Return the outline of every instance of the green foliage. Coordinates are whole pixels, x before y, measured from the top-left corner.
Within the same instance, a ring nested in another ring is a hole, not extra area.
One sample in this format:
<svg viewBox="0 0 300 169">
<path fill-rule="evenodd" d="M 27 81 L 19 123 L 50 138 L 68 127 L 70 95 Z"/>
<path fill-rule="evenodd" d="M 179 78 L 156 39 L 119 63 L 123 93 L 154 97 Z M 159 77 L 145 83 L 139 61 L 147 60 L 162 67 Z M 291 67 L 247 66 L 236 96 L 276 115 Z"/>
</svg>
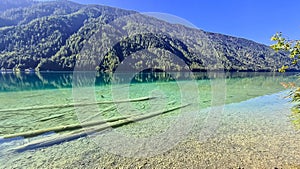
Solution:
<svg viewBox="0 0 300 169">
<path fill-rule="evenodd" d="M 273 36 L 272 36 L 271 40 L 276 42 L 276 44 L 271 45 L 271 48 L 275 50 L 276 51 L 285 51 L 289 52 L 289 56 L 292 60 L 292 64 L 296 65 L 300 59 L 300 40 L 289 40 L 283 37 L 282 33 L 277 33 Z M 285 87 L 290 87 L 293 89 L 292 90 L 289 96 L 291 97 L 293 102 L 296 102 L 296 104 L 292 109 L 292 120 L 296 127 L 300 128 L 300 87 L 296 87 L 295 84 L 291 83 L 292 84 L 284 84 Z M 279 69 L 279 72 L 285 72 L 289 67 L 284 65 Z"/>
<path fill-rule="evenodd" d="M 292 60 L 292 64 L 296 65 L 298 62 L 300 58 L 300 40 L 289 40 L 283 37 L 282 34 L 283 33 L 277 33 L 273 36 L 272 36 L 271 40 L 277 42 L 276 44 L 271 45 L 271 48 L 278 52 L 279 51 L 288 51 L 289 53 L 289 55 Z M 279 72 L 284 72 L 290 67 L 283 65 L 279 70 Z"/>
</svg>

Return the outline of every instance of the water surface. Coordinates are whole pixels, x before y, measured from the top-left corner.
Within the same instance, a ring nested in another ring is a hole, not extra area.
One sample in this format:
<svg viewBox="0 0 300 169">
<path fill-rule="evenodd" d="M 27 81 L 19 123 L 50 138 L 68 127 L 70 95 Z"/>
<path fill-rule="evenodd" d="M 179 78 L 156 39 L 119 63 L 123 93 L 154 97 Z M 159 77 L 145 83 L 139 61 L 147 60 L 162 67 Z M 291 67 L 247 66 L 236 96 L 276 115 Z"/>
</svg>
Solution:
<svg viewBox="0 0 300 169">
<path fill-rule="evenodd" d="M 0 136 L 72 124 L 77 124 L 128 115 L 139 115 L 168 109 L 187 103 L 193 103 L 190 107 L 120 127 L 113 129 L 129 137 L 138 138 L 149 138 L 164 133 L 177 124 L 178 117 L 186 112 L 196 112 L 192 128 L 184 138 L 168 151 L 159 153 L 155 156 L 143 157 L 122 157 L 101 149 L 93 139 L 83 138 L 49 147 L 22 152 L 14 153 L 10 150 L 43 136 L 31 138 L 12 140 L 2 139 L 0 144 L 1 148 L 1 161 L 5 160 L 5 168 L 23 166 L 36 168 L 73 167 L 83 163 L 87 167 L 99 166 L 132 168 L 145 166 L 149 168 L 162 167 L 204 167 L 208 166 L 226 168 L 246 167 L 263 168 L 299 166 L 300 152 L 299 134 L 289 119 L 291 103 L 285 97 L 288 91 L 280 83 L 297 82 L 297 77 L 292 74 L 262 73 L 195 73 L 150 73 L 132 74 L 126 73 L 119 75 L 88 72 L 82 74 L 64 73 L 45 73 L 23 74 L 0 74 L 0 112 Z M 108 104 L 81 107 L 71 106 L 66 107 L 62 106 L 83 103 L 127 100 L 143 97 L 157 97 L 152 100 L 135 102 Z M 42 106 L 59 105 L 55 108 L 34 109 Z M 144 154 L 142 147 L 136 154 Z M 100 116 L 96 114 L 106 109 Z M 53 133 L 49 135 L 57 135 Z"/>
</svg>

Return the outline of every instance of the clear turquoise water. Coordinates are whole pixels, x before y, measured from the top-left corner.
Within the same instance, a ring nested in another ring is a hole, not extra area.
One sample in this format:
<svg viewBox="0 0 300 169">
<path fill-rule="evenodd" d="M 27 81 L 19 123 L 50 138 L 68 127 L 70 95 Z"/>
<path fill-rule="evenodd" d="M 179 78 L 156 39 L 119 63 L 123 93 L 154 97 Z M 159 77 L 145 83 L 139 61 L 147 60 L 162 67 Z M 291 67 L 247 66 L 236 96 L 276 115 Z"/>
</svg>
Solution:
<svg viewBox="0 0 300 169">
<path fill-rule="evenodd" d="M 149 164 L 150 168 L 165 167 L 204 167 L 208 165 L 215 167 L 227 168 L 234 167 L 267 168 L 276 166 L 287 167 L 299 166 L 300 155 L 298 151 L 300 147 L 299 136 L 289 118 L 291 104 L 288 99 L 283 99 L 287 94 L 288 90 L 281 86 L 280 82 L 298 82 L 296 74 L 258 73 L 196 73 L 192 76 L 188 73 L 157 73 L 131 74 L 125 73 L 120 75 L 106 74 L 100 74 L 88 72 L 80 74 L 64 73 L 48 73 L 33 74 L 0 74 L 0 127 L 0 137 L 10 134 L 72 124 L 79 124 L 90 117 L 95 117 L 89 120 L 98 120 L 133 114 L 145 114 L 167 109 L 187 103 L 194 103 L 181 111 L 176 111 L 120 127 L 113 130 L 133 138 L 149 138 L 161 134 L 165 134 L 168 129 L 178 125 L 184 125 L 179 131 L 185 132 L 186 125 L 180 123 L 178 119 L 186 116 L 193 124 L 186 135 L 169 149 L 141 158 L 139 154 L 145 154 L 142 148 L 135 153 L 136 157 L 124 157 L 99 146 L 99 139 L 80 139 L 40 149 L 14 153 L 10 150 L 45 136 L 14 140 L 1 139 L 0 143 L 1 151 L 1 160 L 6 168 L 15 167 L 40 168 L 67 167 L 71 168 L 83 162 L 87 167 L 119 167 L 130 168 L 130 164 L 137 167 Z M 74 107 L 48 108 L 36 110 L 31 108 L 38 106 L 45 106 L 123 100 L 145 97 L 156 96 L 154 100 L 107 105 L 89 106 L 82 108 Z M 101 117 L 94 115 L 108 108 L 110 110 L 103 113 Z M 194 114 L 184 114 L 187 112 L 197 112 Z M 24 110 L 13 111 L 22 108 L 28 108 Z M 57 135 L 53 132 L 50 136 Z M 190 117 L 196 118 L 191 121 Z"/>
</svg>

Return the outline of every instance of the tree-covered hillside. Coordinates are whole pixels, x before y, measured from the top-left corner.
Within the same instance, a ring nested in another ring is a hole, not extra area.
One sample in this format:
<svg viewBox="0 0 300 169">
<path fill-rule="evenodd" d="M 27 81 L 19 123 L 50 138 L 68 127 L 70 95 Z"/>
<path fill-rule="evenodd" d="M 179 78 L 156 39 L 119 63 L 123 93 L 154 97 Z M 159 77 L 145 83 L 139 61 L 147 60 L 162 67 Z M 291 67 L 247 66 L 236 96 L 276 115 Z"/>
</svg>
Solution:
<svg viewBox="0 0 300 169">
<path fill-rule="evenodd" d="M 0 3 L 0 13 L 4 12 L 5 11 L 10 9 L 17 8 L 27 7 L 33 5 L 35 2 L 31 0 L 1 0 Z"/>
<path fill-rule="evenodd" d="M 284 53 L 276 53 L 267 46 L 244 39 L 218 34 L 190 28 L 180 25 L 172 24 L 147 16 L 142 15 L 136 12 L 98 5 L 82 5 L 67 1 L 54 1 L 52 2 L 37 2 L 17 8 L 6 9 L 0 15 L 0 69 L 13 69 L 18 68 L 22 70 L 30 68 L 42 71 L 73 71 L 76 65 L 89 66 L 88 70 L 113 71 L 127 58 L 132 57 L 132 62 L 126 69 L 131 70 L 137 70 L 143 68 L 157 68 L 177 71 L 190 69 L 196 71 L 224 69 L 230 71 L 275 71 L 282 65 L 291 63 Z M 112 38 L 118 40 L 107 47 L 102 44 L 109 44 Z M 300 69 L 296 66 L 291 66 L 291 69 Z M 147 50 L 147 53 L 134 54 Z M 179 63 L 178 58 L 184 63 Z"/>
</svg>

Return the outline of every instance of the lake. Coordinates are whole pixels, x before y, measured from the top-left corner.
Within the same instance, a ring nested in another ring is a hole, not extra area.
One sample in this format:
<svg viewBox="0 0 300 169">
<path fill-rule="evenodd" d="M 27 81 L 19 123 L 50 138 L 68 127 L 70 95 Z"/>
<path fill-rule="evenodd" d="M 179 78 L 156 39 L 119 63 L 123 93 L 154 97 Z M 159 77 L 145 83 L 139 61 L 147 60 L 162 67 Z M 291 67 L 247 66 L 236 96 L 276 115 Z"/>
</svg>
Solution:
<svg viewBox="0 0 300 169">
<path fill-rule="evenodd" d="M 93 72 L 43 72 L 41 73 L 6 73 L 0 74 L 0 168 L 118 168 L 240 168 L 295 168 L 300 167 L 300 133 L 291 121 L 291 113 L 290 109 L 293 105 L 287 97 L 289 90 L 283 87 L 284 83 L 299 83 L 296 73 L 262 73 L 247 72 L 227 73 L 221 72 L 195 73 L 169 72 L 105 74 Z"/>
</svg>

